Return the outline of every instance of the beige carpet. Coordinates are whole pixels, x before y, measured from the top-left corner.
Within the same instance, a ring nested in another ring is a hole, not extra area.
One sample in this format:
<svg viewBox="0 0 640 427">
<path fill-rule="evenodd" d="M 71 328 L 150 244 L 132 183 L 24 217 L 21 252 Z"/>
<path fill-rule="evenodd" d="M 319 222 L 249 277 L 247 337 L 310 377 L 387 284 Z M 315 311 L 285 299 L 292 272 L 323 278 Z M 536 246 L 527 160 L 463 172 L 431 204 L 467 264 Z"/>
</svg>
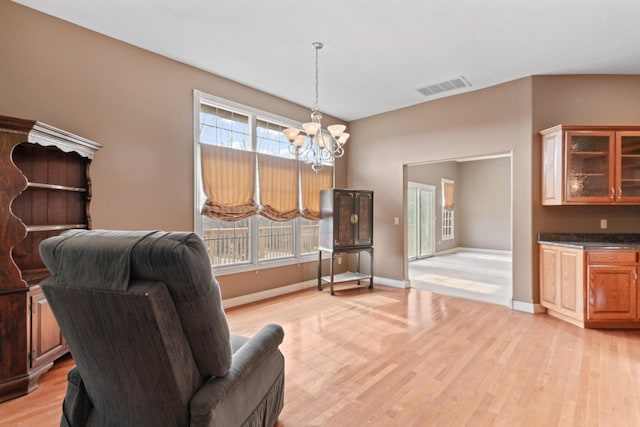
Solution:
<svg viewBox="0 0 640 427">
<path fill-rule="evenodd" d="M 420 260 L 409 262 L 409 277 L 412 288 L 430 291 L 436 293 L 486 302 L 508 306 L 512 306 L 512 261 L 510 252 L 461 250 L 455 253 L 436 256 Z"/>
</svg>

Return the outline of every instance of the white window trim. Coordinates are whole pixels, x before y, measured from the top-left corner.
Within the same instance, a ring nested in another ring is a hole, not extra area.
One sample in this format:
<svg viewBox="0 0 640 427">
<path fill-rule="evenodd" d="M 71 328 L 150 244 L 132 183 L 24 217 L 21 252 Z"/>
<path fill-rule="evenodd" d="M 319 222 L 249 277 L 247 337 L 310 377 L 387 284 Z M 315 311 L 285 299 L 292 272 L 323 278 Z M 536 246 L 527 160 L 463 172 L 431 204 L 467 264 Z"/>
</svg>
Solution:
<svg viewBox="0 0 640 427">
<path fill-rule="evenodd" d="M 194 89 L 193 94 L 193 127 L 194 177 L 193 230 L 202 237 L 202 231 L 200 217 L 201 196 L 200 191 L 201 168 L 199 139 L 200 129 L 200 103 L 208 104 L 241 114 L 249 116 L 250 123 L 254 124 L 257 117 L 291 127 L 302 128 L 301 123 L 278 115 L 244 105 Z M 233 265 L 213 267 L 217 276 L 244 272 L 317 261 L 318 257 L 316 253 L 305 255 L 297 255 L 300 249 L 299 245 L 300 221 L 296 221 L 294 228 L 294 256 L 290 257 L 257 261 L 257 233 L 256 226 L 257 221 L 250 220 L 251 235 L 250 247 L 251 253 L 250 261 Z M 252 147 L 256 148 L 256 136 L 253 130 L 256 126 L 250 125 Z M 335 182 L 335 164 L 333 180 Z"/>
</svg>

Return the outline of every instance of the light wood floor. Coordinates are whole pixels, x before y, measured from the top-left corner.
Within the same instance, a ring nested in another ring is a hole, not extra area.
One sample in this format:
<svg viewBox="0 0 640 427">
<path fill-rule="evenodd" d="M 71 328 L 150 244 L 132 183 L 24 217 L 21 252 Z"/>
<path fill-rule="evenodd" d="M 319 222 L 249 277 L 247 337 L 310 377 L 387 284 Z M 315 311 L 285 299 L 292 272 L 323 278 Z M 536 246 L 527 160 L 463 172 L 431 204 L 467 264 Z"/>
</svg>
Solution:
<svg viewBox="0 0 640 427">
<path fill-rule="evenodd" d="M 502 306 L 435 294 L 423 290 L 391 288 L 377 285 L 372 291 L 365 288 L 338 292 L 336 297 L 312 289 L 229 310 L 228 317 L 233 332 L 250 335 L 270 321 L 283 325 L 286 336 L 281 348 L 286 358 L 285 405 L 277 427 L 325 426 L 640 426 L 640 332 L 584 330 L 549 317 L 518 312 Z M 58 426 L 60 404 L 64 391 L 64 375 L 73 362 L 68 358 L 43 377 L 41 388 L 29 395 L 0 405 L 0 426 Z"/>
</svg>

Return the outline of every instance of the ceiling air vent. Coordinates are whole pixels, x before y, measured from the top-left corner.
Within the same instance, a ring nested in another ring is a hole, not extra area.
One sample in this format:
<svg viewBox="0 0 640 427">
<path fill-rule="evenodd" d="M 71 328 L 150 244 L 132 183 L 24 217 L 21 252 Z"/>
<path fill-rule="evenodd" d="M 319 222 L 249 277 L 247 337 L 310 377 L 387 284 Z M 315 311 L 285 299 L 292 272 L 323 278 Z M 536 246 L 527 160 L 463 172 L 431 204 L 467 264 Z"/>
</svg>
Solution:
<svg viewBox="0 0 640 427">
<path fill-rule="evenodd" d="M 443 82 L 417 89 L 421 93 L 426 96 L 430 96 L 438 94 L 443 92 L 472 86 L 463 76 L 459 76 L 461 77 L 457 78 Z"/>
</svg>

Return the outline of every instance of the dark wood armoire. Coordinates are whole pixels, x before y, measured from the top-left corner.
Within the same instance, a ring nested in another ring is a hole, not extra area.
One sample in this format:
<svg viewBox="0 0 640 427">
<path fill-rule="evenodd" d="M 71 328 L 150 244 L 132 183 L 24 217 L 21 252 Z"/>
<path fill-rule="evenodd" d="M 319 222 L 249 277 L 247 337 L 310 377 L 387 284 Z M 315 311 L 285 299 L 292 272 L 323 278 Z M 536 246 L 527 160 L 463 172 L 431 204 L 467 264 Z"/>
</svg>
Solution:
<svg viewBox="0 0 640 427">
<path fill-rule="evenodd" d="M 57 235 L 68 229 L 92 227 L 88 208 L 91 198 L 91 184 L 88 170 L 93 155 L 101 146 L 96 143 L 37 121 L 0 116 L 0 169 L 2 173 L 0 180 L 0 402 L 31 392 L 36 388 L 39 377 L 50 368 L 55 360 L 68 351 L 54 316 L 39 286 L 40 281 L 49 275 L 39 255 L 39 244 L 45 238 Z"/>
<path fill-rule="evenodd" d="M 324 282 L 329 284 L 332 296 L 334 294 L 334 284 L 341 282 L 354 282 L 359 285 L 361 280 L 368 280 L 370 289 L 373 285 L 373 191 L 367 190 L 337 189 L 321 190 L 320 199 L 320 209 L 321 213 L 319 239 L 318 290 L 322 290 Z M 341 253 L 355 253 L 357 257 L 356 271 L 339 274 L 334 274 L 334 263 L 336 256 Z M 370 269 L 369 274 L 360 273 L 360 252 L 367 252 L 370 256 Z M 322 275 L 322 256 L 324 251 L 330 254 L 330 273 L 327 277 Z"/>
</svg>

